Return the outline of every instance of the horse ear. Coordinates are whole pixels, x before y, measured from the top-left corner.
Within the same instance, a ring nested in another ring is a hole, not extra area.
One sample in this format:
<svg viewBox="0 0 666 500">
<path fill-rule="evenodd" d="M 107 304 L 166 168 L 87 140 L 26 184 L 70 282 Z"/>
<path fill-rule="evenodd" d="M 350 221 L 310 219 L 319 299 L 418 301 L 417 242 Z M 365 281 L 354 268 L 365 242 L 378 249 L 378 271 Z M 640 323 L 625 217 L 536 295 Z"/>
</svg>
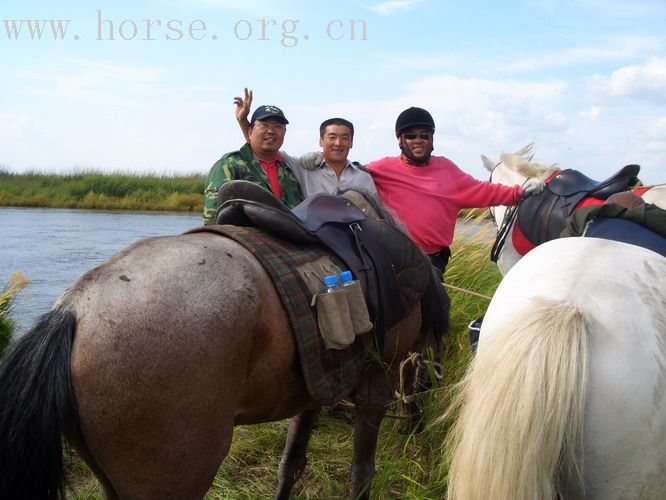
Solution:
<svg viewBox="0 0 666 500">
<path fill-rule="evenodd" d="M 481 157 L 484 167 L 490 172 L 492 172 L 496 166 L 496 164 L 484 155 L 482 153 Z"/>
</svg>

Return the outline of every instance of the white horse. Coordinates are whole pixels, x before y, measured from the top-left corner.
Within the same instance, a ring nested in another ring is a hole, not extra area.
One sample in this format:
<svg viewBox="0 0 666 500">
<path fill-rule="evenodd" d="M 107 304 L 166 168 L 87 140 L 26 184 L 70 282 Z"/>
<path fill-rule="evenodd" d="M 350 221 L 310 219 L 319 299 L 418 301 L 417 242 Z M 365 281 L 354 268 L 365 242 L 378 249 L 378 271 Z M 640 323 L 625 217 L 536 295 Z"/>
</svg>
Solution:
<svg viewBox="0 0 666 500">
<path fill-rule="evenodd" d="M 499 258 L 503 273 L 507 273 L 494 296 L 483 321 L 477 352 L 463 381 L 453 407 L 458 416 L 450 435 L 449 499 L 480 500 L 579 498 L 604 499 L 666 499 L 666 258 L 651 250 L 621 242 L 585 237 L 555 239 L 536 247 L 520 260 L 508 237 Z M 534 176 L 546 178 L 554 168 L 533 164 L 528 147 L 515 155 L 504 156 L 499 164 L 492 164 L 492 181 L 513 184 Z M 666 193 L 661 186 L 650 199 L 662 204 Z M 506 210 L 502 208 L 493 210 L 498 227 L 502 223 Z"/>
</svg>

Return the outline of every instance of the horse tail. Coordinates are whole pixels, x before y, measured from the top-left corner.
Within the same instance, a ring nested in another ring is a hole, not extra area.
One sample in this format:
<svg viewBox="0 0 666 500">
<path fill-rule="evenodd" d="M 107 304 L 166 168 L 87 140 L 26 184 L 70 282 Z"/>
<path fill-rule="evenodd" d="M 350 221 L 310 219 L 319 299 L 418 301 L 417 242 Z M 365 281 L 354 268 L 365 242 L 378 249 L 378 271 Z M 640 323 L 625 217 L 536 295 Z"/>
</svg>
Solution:
<svg viewBox="0 0 666 500">
<path fill-rule="evenodd" d="M 52 499 L 65 498 L 62 436 L 74 436 L 79 430 L 76 402 L 71 380 L 70 362 L 76 319 L 73 312 L 61 310 L 53 310 L 43 316 L 35 327 L 18 340 L 0 363 L 0 498 Z"/>
<path fill-rule="evenodd" d="M 582 473 L 578 458 L 582 450 L 583 420 L 587 381 L 587 330 L 583 312 L 572 302 L 535 298 L 526 304 L 522 318 L 511 313 L 493 324 L 484 324 L 482 334 L 485 338 L 459 387 L 451 412 L 458 415 L 449 436 L 448 446 L 451 451 L 448 499 L 506 499 L 529 500 L 558 498 L 557 480 L 559 472 L 581 481 Z"/>
</svg>

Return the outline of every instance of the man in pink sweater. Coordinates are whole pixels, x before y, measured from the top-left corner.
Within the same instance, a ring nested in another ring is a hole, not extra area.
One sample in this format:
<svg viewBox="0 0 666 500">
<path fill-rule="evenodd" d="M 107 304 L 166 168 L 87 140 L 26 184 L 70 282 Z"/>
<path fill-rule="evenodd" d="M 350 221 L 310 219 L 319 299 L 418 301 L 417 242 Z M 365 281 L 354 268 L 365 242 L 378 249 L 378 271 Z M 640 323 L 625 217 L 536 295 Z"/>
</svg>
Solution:
<svg viewBox="0 0 666 500">
<path fill-rule="evenodd" d="M 530 179 L 522 186 L 507 186 L 478 180 L 463 171 L 452 161 L 442 156 L 432 156 L 433 146 L 434 121 L 429 112 L 422 108 L 412 107 L 400 113 L 397 119 L 395 130 L 401 152 L 400 156 L 388 157 L 368 163 L 366 167 L 371 174 L 383 203 L 394 212 L 407 229 L 415 242 L 430 258 L 433 265 L 443 274 L 450 256 L 449 248 L 454 236 L 455 223 L 460 210 L 464 208 L 480 208 L 499 205 L 515 205 L 522 197 L 540 192 L 544 187 L 544 183 L 537 179 Z"/>
</svg>

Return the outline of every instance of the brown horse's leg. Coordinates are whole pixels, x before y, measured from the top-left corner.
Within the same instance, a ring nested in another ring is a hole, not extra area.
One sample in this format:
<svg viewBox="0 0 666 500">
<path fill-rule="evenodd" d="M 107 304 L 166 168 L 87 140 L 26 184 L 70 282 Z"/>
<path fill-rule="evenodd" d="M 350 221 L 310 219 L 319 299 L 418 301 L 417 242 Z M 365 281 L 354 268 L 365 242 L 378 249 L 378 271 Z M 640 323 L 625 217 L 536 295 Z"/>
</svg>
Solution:
<svg viewBox="0 0 666 500">
<path fill-rule="evenodd" d="M 76 454 L 85 462 L 100 484 L 101 490 L 101 496 L 103 500 L 119 500 L 119 497 L 109 479 L 97 463 L 81 438 L 75 438 L 71 440 Z"/>
<path fill-rule="evenodd" d="M 300 477 L 307 463 L 306 453 L 311 433 L 320 409 L 318 408 L 313 410 L 307 410 L 300 414 L 295 416 L 290 420 L 288 428 L 288 433 L 279 468 L 278 476 L 279 482 L 275 500 L 288 500 L 292 487 Z"/>
<path fill-rule="evenodd" d="M 375 473 L 375 457 L 379 428 L 386 411 L 386 406 L 378 404 L 362 404 L 357 403 L 354 430 L 354 446 L 352 468 L 352 488 L 351 499 L 369 499 L 370 484 Z"/>
</svg>

